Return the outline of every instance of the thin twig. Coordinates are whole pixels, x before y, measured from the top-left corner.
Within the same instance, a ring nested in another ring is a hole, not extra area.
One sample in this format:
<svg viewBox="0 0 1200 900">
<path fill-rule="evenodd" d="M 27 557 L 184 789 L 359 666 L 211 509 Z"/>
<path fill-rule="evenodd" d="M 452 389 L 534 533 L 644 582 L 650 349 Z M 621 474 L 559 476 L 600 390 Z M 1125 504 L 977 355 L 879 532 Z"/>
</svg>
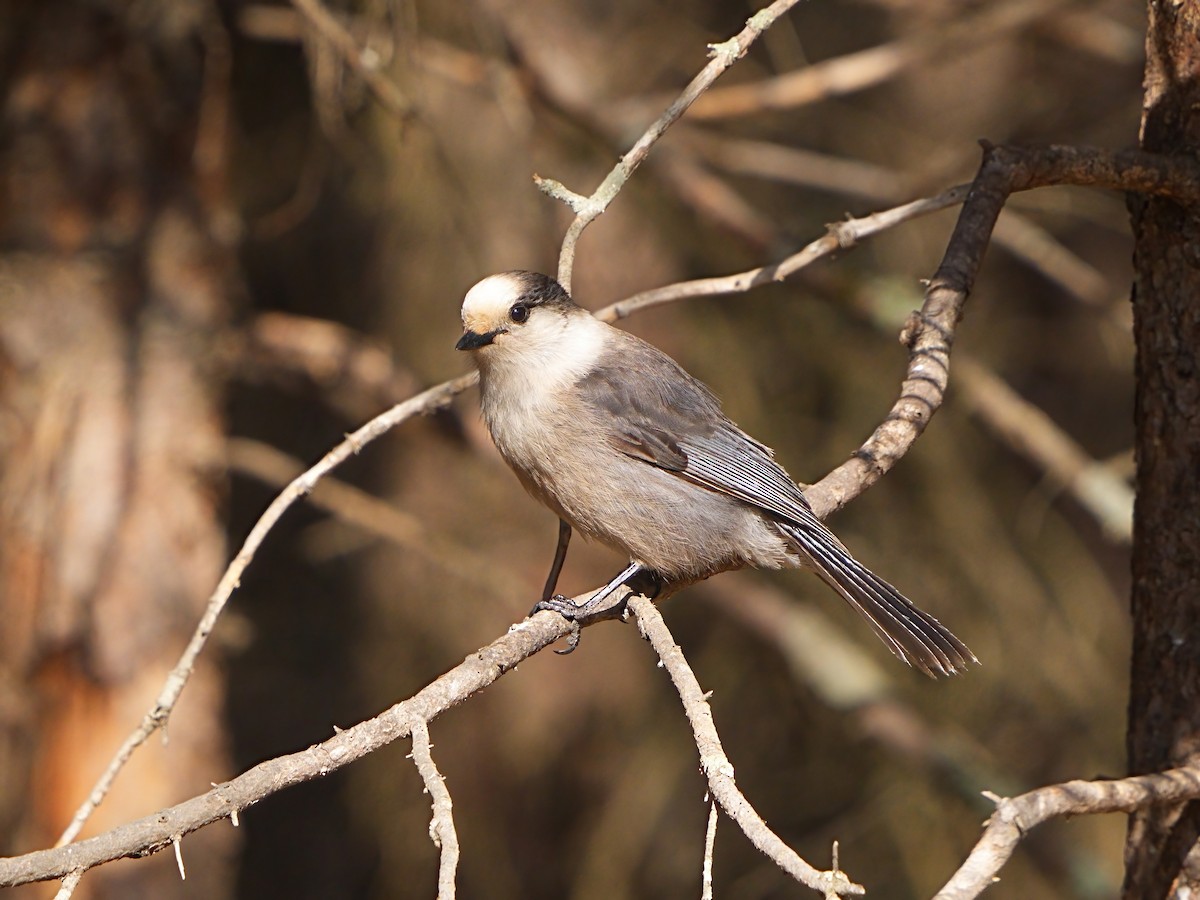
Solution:
<svg viewBox="0 0 1200 900">
<path fill-rule="evenodd" d="M 865 888 L 852 882 L 841 872 L 821 872 L 803 860 L 769 828 L 736 786 L 733 766 L 723 750 L 706 697 L 679 647 L 675 643 L 657 607 L 646 597 L 631 596 L 627 606 L 636 618 L 640 631 L 650 642 L 661 660 L 680 696 L 693 733 L 711 795 L 758 849 L 800 883 L 831 896 L 845 894 L 860 895 Z"/>
<path fill-rule="evenodd" d="M 715 799 L 710 801 L 710 807 L 706 831 L 705 847 L 702 871 L 702 900 L 713 900 L 713 883 L 712 872 L 716 833 L 718 822 L 718 806 Z"/>
<path fill-rule="evenodd" d="M 76 871 L 70 872 L 62 879 L 60 887 L 55 895 L 54 900 L 70 900 L 85 871 L 81 869 Z"/>
<path fill-rule="evenodd" d="M 970 186 L 964 184 L 949 189 L 931 198 L 924 198 L 860 218 L 846 220 L 830 226 L 828 232 L 780 262 L 728 275 L 681 282 L 642 292 L 612 304 L 596 312 L 597 317 L 609 322 L 617 321 L 643 309 L 684 299 L 744 293 L 763 285 L 782 281 L 804 268 L 831 254 L 848 249 L 864 239 L 916 218 L 960 204 L 967 196 Z"/>
<path fill-rule="evenodd" d="M 1019 843 L 1033 828 L 1051 819 L 1076 815 L 1134 811 L 1155 805 L 1200 799 L 1200 767 L 1192 766 L 1117 780 L 1075 781 L 1040 788 L 1010 799 L 990 796 L 998 804 L 975 848 L 948 882 L 935 896 L 935 900 L 969 900 L 980 895 L 992 883 Z"/>
<path fill-rule="evenodd" d="M 727 41 L 710 46 L 711 60 L 623 156 L 594 192 L 586 198 L 572 192 L 559 183 L 549 179 L 535 179 L 540 188 L 549 195 L 566 203 L 576 214 L 566 233 L 560 253 L 558 280 L 569 292 L 577 241 L 586 227 L 604 212 L 658 140 L 718 78 L 745 54 L 754 41 L 782 15 L 792 8 L 799 0 L 775 0 L 771 4 L 750 17 L 742 31 Z"/>
<path fill-rule="evenodd" d="M 456 395 L 477 381 L 477 373 L 470 373 L 427 390 L 379 415 L 350 435 L 326 454 L 320 461 L 294 480 L 275 498 L 252 528 L 239 551 L 227 568 L 211 597 L 190 641 L 167 678 L 158 696 L 138 727 L 126 739 L 58 841 L 58 847 L 73 841 L 91 814 L 106 796 L 118 774 L 136 749 L 157 730 L 165 725 L 217 620 L 263 541 L 287 509 L 309 493 L 320 479 L 369 443 L 400 423 L 417 415 L 429 413 L 445 405 Z"/>
<path fill-rule="evenodd" d="M 684 132 L 689 146 L 708 162 L 732 173 L 805 186 L 861 198 L 876 204 L 893 203 L 912 193 L 905 184 L 913 179 L 904 173 L 861 161 L 850 160 L 768 142 L 724 137 L 694 129 Z M 1104 275 L 1068 248 L 1047 230 L 1009 206 L 997 223 L 993 237 L 996 243 L 1073 296 L 1089 305 L 1107 304 L 1115 298 L 1114 287 Z M 715 219 L 711 211 L 697 207 L 701 213 Z"/>
<path fill-rule="evenodd" d="M 412 756 L 432 801 L 432 817 L 429 830 L 430 838 L 440 850 L 438 889 L 438 900 L 454 900 L 456 889 L 455 881 L 459 855 L 459 844 L 452 813 L 452 798 L 432 757 L 427 723 L 423 719 L 413 722 L 412 733 L 413 748 Z"/>
</svg>

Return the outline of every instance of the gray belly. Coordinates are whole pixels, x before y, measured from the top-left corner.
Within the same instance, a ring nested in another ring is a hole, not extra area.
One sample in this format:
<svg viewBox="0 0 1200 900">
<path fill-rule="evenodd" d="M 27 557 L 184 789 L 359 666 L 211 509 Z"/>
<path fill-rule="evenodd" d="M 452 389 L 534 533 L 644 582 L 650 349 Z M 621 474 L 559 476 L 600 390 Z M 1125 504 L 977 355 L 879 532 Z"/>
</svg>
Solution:
<svg viewBox="0 0 1200 900">
<path fill-rule="evenodd" d="M 745 566 L 776 568 L 796 564 L 778 530 L 758 511 L 737 500 L 694 484 L 675 474 L 616 451 L 606 444 L 598 447 L 567 441 L 553 441 L 552 449 L 542 442 L 544 452 L 510 455 L 501 449 L 527 489 L 584 535 L 597 540 L 671 579 L 691 579 Z"/>
</svg>

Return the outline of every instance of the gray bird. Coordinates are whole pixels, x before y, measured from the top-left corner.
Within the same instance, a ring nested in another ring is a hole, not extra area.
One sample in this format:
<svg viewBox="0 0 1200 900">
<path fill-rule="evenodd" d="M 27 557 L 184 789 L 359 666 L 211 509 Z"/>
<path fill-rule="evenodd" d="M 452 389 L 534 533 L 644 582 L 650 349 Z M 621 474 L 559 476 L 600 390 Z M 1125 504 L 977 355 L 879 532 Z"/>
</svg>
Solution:
<svg viewBox="0 0 1200 900">
<path fill-rule="evenodd" d="M 725 415 L 714 393 L 657 348 L 590 315 L 552 277 L 514 270 L 485 278 L 467 292 L 461 309 L 464 333 L 455 348 L 470 352 L 480 372 L 482 412 L 496 446 L 526 489 L 560 517 L 559 545 L 538 609 L 553 609 L 574 620 L 599 610 L 619 586 L 644 573 L 668 583 L 691 583 L 720 572 L 746 567 L 811 569 L 862 615 L 893 654 L 929 675 L 960 673 L 975 657 L 966 645 L 935 619 L 857 561 L 812 511 L 805 497 L 768 448 L 745 433 Z M 631 565 L 579 607 L 554 592 L 573 528 L 627 556 Z"/>
</svg>

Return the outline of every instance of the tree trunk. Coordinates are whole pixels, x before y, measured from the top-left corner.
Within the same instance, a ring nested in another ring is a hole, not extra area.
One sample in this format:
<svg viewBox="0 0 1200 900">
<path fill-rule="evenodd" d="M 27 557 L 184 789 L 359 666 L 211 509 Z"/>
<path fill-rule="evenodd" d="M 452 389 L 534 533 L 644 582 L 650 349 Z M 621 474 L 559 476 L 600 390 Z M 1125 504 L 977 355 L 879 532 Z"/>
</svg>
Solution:
<svg viewBox="0 0 1200 900">
<path fill-rule="evenodd" d="M 7 853 L 53 844 L 121 742 L 144 715 L 195 622 L 224 562 L 220 464 L 223 433 L 215 345 L 229 313 L 230 249 L 213 224 L 224 221 L 224 110 L 228 59 L 213 6 L 164 1 L 128 5 L 46 0 L 8 4 L 0 25 L 0 112 L 0 498 L 0 844 Z M 89 831 L 143 815 L 196 793 L 225 776 L 221 680 L 211 655 L 205 658 L 172 723 L 168 747 L 154 739 L 139 752 L 89 826 Z M 172 856 L 108 867 L 85 878 L 75 896 L 224 896 L 231 882 L 231 829 L 211 829 L 184 842 L 188 879 L 181 887 Z"/>
<path fill-rule="evenodd" d="M 1134 327 L 1136 348 L 1136 433 L 1137 475 L 1132 598 L 1133 638 L 1128 744 L 1131 772 L 1144 773 L 1200 760 L 1200 215 L 1169 201 L 1137 199 L 1130 200 L 1135 244 Z M 1150 0 L 1141 146 L 1153 152 L 1193 155 L 1200 150 L 1200 4 Z M 1132 816 L 1127 841 L 1124 898 L 1180 897 L 1200 889 L 1200 802 L 1147 810 Z"/>
</svg>

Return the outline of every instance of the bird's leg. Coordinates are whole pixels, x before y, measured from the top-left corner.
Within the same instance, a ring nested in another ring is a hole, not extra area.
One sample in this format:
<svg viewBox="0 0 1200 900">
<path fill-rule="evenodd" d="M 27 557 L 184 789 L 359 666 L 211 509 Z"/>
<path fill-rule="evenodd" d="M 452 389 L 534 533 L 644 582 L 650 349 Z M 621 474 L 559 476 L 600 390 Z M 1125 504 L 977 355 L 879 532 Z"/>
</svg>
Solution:
<svg viewBox="0 0 1200 900">
<path fill-rule="evenodd" d="M 577 604 L 570 599 L 559 595 L 552 596 L 538 603 L 530 614 L 545 610 L 555 611 L 566 618 L 573 620 L 585 618 L 608 609 L 611 604 L 606 604 L 612 594 L 629 579 L 646 570 L 641 564 L 636 562 L 631 564 L 583 603 Z"/>
<path fill-rule="evenodd" d="M 652 576 L 657 584 L 657 576 L 640 563 L 633 562 L 625 569 L 583 603 L 577 604 L 568 598 L 556 595 L 540 602 L 535 606 L 530 615 L 545 610 L 557 612 L 573 624 L 572 633 L 568 641 L 567 649 L 556 651 L 561 654 L 571 653 L 578 645 L 581 633 L 579 621 L 603 613 L 610 614 L 605 617 L 616 617 L 624 605 L 625 597 L 614 603 L 610 601 L 611 596 L 625 583 L 637 576 L 648 575 Z"/>
<path fill-rule="evenodd" d="M 555 590 L 565 559 L 572 532 L 571 526 L 564 520 L 559 519 L 558 541 L 554 558 L 543 592 L 539 605 L 548 601 L 555 595 Z"/>
</svg>

